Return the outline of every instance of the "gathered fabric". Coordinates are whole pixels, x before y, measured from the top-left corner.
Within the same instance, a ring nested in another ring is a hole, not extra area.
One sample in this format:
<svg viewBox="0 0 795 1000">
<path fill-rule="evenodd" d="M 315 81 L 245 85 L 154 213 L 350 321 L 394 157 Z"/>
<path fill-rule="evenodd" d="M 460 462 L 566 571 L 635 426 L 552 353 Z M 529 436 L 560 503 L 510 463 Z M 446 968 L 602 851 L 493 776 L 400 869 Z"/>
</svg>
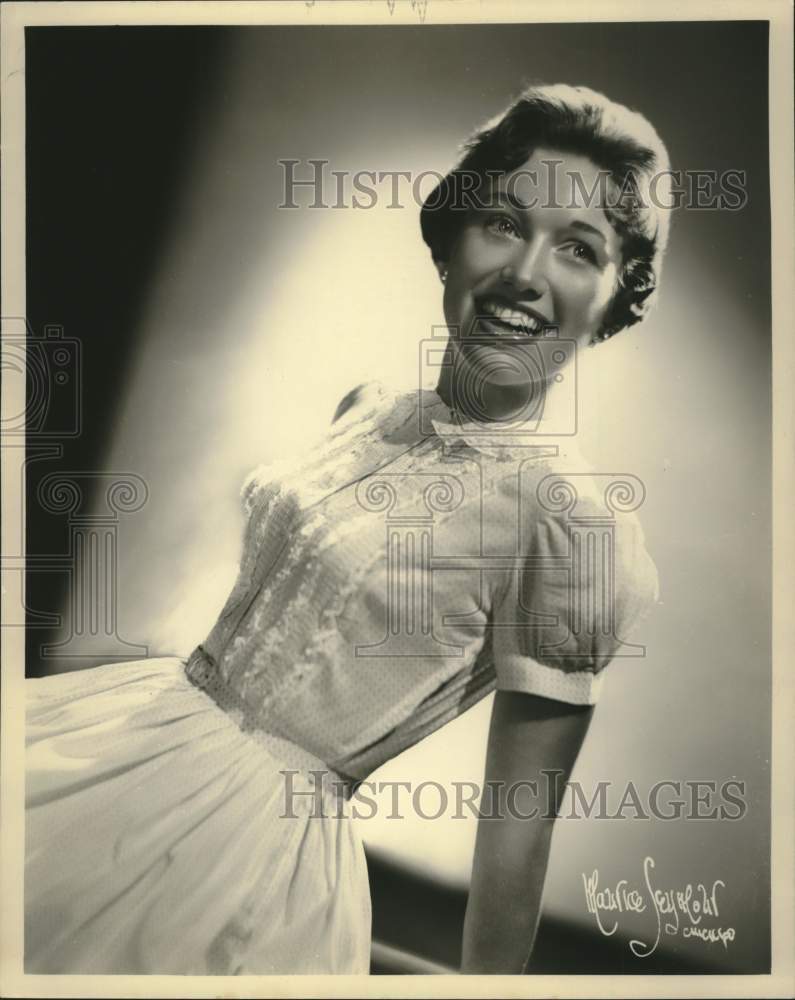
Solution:
<svg viewBox="0 0 795 1000">
<path fill-rule="evenodd" d="M 370 944 L 370 900 L 364 851 L 332 771 L 302 748 L 262 732 L 246 732 L 186 677 L 184 659 L 164 656 L 28 681 L 25 969 L 27 973 L 183 974 L 368 973 Z M 318 782 L 315 776 L 326 771 L 330 780 Z"/>
</svg>

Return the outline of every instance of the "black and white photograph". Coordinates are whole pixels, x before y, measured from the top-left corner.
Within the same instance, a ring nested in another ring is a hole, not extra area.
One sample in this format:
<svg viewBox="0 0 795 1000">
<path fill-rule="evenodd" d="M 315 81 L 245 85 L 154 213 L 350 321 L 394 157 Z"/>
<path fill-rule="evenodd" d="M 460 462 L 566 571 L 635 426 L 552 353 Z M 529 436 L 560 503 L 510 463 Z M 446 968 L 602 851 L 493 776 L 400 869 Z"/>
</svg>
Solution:
<svg viewBox="0 0 795 1000">
<path fill-rule="evenodd" d="M 8 3 L 2 12 L 2 764 L 2 996 L 791 996 L 793 991 L 792 528 L 792 6 L 785 3 L 675 5 L 417 0 L 240 4 Z"/>
</svg>

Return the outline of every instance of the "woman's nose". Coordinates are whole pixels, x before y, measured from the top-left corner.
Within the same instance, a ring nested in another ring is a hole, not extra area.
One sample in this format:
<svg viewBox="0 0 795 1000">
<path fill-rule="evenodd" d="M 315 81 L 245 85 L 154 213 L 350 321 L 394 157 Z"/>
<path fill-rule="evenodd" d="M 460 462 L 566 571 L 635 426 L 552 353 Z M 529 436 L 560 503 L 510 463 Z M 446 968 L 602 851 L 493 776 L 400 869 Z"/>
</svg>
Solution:
<svg viewBox="0 0 795 1000">
<path fill-rule="evenodd" d="M 500 273 L 501 279 L 514 288 L 515 292 L 535 300 L 543 296 L 548 287 L 545 272 L 545 259 L 544 248 L 538 243 L 534 242 L 519 249 L 514 255 L 511 260 L 504 265 Z"/>
</svg>

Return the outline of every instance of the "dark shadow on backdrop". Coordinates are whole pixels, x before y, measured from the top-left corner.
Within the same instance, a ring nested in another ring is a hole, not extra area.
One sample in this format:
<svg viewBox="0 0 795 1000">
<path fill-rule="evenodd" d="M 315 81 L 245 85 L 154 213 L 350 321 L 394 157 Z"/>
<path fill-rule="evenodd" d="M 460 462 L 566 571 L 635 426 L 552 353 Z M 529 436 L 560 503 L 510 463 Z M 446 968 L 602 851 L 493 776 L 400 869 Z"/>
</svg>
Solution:
<svg viewBox="0 0 795 1000">
<path fill-rule="evenodd" d="M 34 337 L 44 337 L 47 326 L 63 330 L 63 339 L 79 341 L 81 367 L 79 436 L 62 438 L 62 458 L 29 462 L 27 473 L 27 557 L 64 554 L 68 543 L 63 519 L 42 509 L 35 494 L 41 478 L 54 471 L 100 471 L 137 343 L 141 310 L 192 162 L 197 128 L 211 100 L 218 99 L 216 78 L 230 38 L 226 29 L 193 27 L 26 27 L 26 268 L 28 321 Z M 28 572 L 25 604 L 29 610 L 55 613 L 62 609 L 68 579 L 63 572 Z M 52 629 L 34 627 L 29 613 L 26 640 L 27 674 L 35 676 L 48 672 L 40 659 L 40 645 L 55 638 Z M 56 432 L 74 419 L 61 400 L 49 415 L 50 430 Z M 28 428 L 29 453 L 40 438 Z M 40 390 L 29 383 L 28 396 Z"/>
</svg>

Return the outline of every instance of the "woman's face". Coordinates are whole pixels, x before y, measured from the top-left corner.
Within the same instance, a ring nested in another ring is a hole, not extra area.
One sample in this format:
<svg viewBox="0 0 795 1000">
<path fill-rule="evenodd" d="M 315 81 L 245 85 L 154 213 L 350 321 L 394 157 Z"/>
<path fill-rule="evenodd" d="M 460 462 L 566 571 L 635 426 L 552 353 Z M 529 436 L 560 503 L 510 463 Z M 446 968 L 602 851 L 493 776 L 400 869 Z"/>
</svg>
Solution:
<svg viewBox="0 0 795 1000">
<path fill-rule="evenodd" d="M 538 149 L 522 167 L 497 179 L 489 196 L 480 196 L 486 207 L 468 210 L 446 265 L 444 312 L 451 334 L 450 345 L 459 401 L 461 384 L 473 387 L 490 417 L 507 417 L 528 402 L 555 374 L 543 360 L 551 350 L 550 336 L 567 342 L 566 358 L 592 341 L 615 292 L 622 262 L 621 239 L 605 217 L 598 169 L 589 159 L 549 149 Z"/>
</svg>

